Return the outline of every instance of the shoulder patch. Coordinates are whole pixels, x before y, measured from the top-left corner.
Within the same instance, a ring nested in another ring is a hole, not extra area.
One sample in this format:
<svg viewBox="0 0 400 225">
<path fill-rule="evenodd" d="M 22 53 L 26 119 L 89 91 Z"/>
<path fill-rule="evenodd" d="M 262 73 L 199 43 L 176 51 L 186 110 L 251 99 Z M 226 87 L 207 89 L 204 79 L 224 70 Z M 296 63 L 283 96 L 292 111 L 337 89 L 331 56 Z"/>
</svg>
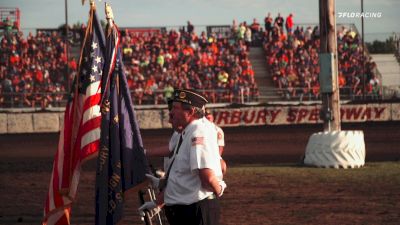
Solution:
<svg viewBox="0 0 400 225">
<path fill-rule="evenodd" d="M 204 145 L 204 137 L 193 137 L 191 141 L 192 141 L 192 146 L 200 145 Z"/>
<path fill-rule="evenodd" d="M 218 132 L 217 137 L 218 140 L 221 140 L 223 137 L 222 133 L 220 132 Z"/>
</svg>

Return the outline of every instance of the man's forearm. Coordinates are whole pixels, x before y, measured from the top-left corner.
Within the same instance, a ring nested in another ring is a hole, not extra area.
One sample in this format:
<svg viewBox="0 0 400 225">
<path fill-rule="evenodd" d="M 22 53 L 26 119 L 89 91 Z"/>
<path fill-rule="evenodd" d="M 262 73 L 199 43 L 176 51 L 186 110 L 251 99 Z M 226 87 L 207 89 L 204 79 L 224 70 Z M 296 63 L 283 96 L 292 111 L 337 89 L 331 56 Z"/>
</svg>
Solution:
<svg viewBox="0 0 400 225">
<path fill-rule="evenodd" d="M 206 168 L 202 169 L 200 169 L 199 172 L 200 179 L 203 187 L 210 191 L 214 192 L 216 195 L 220 195 L 221 191 L 222 193 L 222 188 L 218 180 L 213 171 L 213 170 Z"/>
</svg>

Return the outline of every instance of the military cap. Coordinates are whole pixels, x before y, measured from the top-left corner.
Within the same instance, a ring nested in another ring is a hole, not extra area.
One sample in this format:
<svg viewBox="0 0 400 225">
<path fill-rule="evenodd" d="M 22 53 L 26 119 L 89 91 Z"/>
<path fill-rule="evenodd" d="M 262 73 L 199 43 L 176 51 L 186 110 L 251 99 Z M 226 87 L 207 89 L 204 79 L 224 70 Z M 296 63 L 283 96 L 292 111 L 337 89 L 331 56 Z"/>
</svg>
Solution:
<svg viewBox="0 0 400 225">
<path fill-rule="evenodd" d="M 193 90 L 185 89 L 176 89 L 174 92 L 173 102 L 180 102 L 184 103 L 200 108 L 202 108 L 208 101 L 204 96 L 200 94 Z"/>
</svg>

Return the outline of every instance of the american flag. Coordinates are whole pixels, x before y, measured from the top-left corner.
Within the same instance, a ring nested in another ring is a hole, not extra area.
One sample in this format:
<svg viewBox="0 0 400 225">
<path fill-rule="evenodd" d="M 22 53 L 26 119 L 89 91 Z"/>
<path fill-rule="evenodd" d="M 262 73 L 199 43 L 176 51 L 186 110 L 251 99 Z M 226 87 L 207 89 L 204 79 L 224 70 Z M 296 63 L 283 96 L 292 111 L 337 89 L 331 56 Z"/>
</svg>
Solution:
<svg viewBox="0 0 400 225">
<path fill-rule="evenodd" d="M 70 98 L 67 104 L 64 116 L 64 123 L 61 129 L 57 151 L 54 160 L 52 173 L 48 192 L 44 208 L 44 214 L 43 225 L 70 225 L 70 217 L 71 205 L 75 197 L 79 181 L 81 164 L 91 156 L 98 152 L 98 148 L 100 141 L 100 136 L 101 114 L 99 104 L 101 96 L 101 90 L 100 85 L 104 61 L 105 44 L 103 31 L 97 17 L 94 6 L 91 6 L 89 20 L 81 53 L 79 71 L 74 80 Z"/>
</svg>

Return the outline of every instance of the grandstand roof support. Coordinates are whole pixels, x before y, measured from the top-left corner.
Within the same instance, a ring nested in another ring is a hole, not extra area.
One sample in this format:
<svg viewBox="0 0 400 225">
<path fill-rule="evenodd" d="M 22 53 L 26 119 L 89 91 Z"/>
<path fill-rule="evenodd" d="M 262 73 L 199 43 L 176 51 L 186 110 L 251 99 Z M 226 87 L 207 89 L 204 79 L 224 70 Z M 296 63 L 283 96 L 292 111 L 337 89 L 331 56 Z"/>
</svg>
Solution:
<svg viewBox="0 0 400 225">
<path fill-rule="evenodd" d="M 333 57 L 331 57 L 332 61 L 331 65 L 329 80 L 333 83 L 329 84 L 330 86 L 330 91 L 321 86 L 321 93 L 322 103 L 321 118 L 324 122 L 324 131 L 341 131 L 340 110 L 340 102 L 338 80 L 337 40 L 336 31 L 335 1 L 336 0 L 319 0 L 319 10 L 320 44 L 320 54 L 330 53 Z M 323 73 L 320 73 L 320 81 L 324 79 L 321 75 Z"/>
</svg>

